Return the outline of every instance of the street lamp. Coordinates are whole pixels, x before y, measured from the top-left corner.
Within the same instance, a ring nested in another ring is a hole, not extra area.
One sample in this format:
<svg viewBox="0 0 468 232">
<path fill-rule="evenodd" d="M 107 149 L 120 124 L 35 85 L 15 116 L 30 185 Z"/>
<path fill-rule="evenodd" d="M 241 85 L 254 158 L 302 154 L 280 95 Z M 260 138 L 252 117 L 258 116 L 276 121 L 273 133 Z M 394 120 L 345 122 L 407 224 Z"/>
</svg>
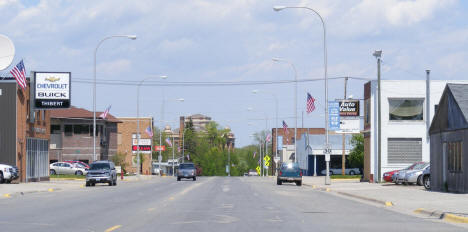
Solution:
<svg viewBox="0 0 468 232">
<path fill-rule="evenodd" d="M 95 49 L 94 54 L 94 72 L 93 93 L 93 160 L 95 161 L 97 160 L 96 151 L 96 59 L 97 51 L 99 47 L 104 41 L 112 38 L 121 37 L 127 38 L 133 40 L 134 40 L 138 37 L 135 35 L 113 35 L 104 38 L 99 42 Z"/>
<path fill-rule="evenodd" d="M 306 9 L 311 11 L 317 15 L 320 19 L 322 23 L 323 29 L 323 42 L 324 68 L 325 90 L 325 118 L 326 140 L 326 149 L 324 149 L 325 153 L 324 151 L 326 162 L 326 175 L 325 182 L 326 186 L 331 184 L 329 173 L 330 149 L 329 141 L 328 114 L 328 88 L 327 65 L 327 58 L 326 35 L 326 28 L 325 23 L 322 17 L 318 12 L 313 9 L 308 7 L 298 6 L 294 6 L 290 7 L 286 6 L 275 6 L 274 5 L 273 10 L 278 11 L 289 8 L 293 8 Z"/>
<path fill-rule="evenodd" d="M 381 65 L 381 60 L 382 50 L 378 50 L 373 53 L 373 56 L 375 56 L 377 60 L 377 70 L 378 84 L 377 88 L 378 94 L 378 110 L 377 108 L 378 114 L 378 126 L 377 124 L 378 132 L 378 136 L 377 134 L 378 140 L 378 159 L 377 182 L 381 182 L 381 69 L 380 71 Z"/>
<path fill-rule="evenodd" d="M 294 138 L 294 160 L 296 163 L 297 151 L 297 145 L 296 147 L 297 141 L 297 71 L 294 64 L 293 63 L 283 59 L 277 58 L 273 58 L 271 59 L 275 62 L 283 62 L 287 63 L 291 66 L 294 71 L 295 88 L 294 95 L 294 109 L 295 119 Z"/>
<path fill-rule="evenodd" d="M 137 86 L 137 136 L 137 166 L 138 166 L 137 170 L 137 174 L 139 175 L 141 171 L 140 162 L 139 146 L 140 144 L 140 127 L 139 108 L 139 99 L 140 87 L 142 83 L 148 79 L 153 78 L 167 78 L 167 76 L 150 76 L 140 81 Z"/>
<path fill-rule="evenodd" d="M 278 132 L 277 134 L 278 126 L 278 99 L 275 93 L 269 93 L 270 94 L 274 97 L 276 110 L 275 128 L 275 139 L 276 143 L 274 148 L 272 149 L 275 149 L 275 157 L 278 157 L 278 151 L 277 146 L 278 140 Z M 252 93 L 255 94 L 259 93 L 261 91 L 257 90 L 252 90 Z M 266 93 L 268 93 L 268 92 L 263 91 Z"/>
</svg>

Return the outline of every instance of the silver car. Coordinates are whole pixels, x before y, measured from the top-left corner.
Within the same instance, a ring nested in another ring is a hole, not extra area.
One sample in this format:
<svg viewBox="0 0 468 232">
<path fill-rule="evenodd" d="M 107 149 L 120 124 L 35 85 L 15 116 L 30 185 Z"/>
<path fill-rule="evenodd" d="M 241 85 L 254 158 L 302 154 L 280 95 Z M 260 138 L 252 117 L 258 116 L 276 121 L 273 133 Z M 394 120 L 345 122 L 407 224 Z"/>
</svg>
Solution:
<svg viewBox="0 0 468 232">
<path fill-rule="evenodd" d="M 422 173 L 422 171 L 430 164 L 427 162 L 417 162 L 406 169 L 398 171 L 394 175 L 393 181 L 397 184 L 401 183 L 406 184 L 411 184 L 416 183 L 418 182 L 418 178 Z"/>
<path fill-rule="evenodd" d="M 429 163 L 428 163 L 420 169 L 414 169 L 416 170 L 406 172 L 405 177 L 405 183 L 410 184 L 415 184 L 422 185 L 422 174 L 425 169 L 429 167 Z"/>
<path fill-rule="evenodd" d="M 87 174 L 87 170 L 81 165 L 65 162 L 56 162 L 51 164 L 50 165 L 50 173 L 51 175 L 60 174 L 79 175 L 85 175 Z"/>
</svg>

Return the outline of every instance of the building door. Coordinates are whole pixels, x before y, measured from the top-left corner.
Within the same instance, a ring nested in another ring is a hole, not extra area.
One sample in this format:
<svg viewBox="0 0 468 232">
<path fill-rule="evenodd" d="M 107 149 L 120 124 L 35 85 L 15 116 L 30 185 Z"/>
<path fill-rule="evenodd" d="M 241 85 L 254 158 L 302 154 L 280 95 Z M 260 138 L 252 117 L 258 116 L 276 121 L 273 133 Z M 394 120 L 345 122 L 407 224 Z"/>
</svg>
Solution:
<svg viewBox="0 0 468 232">
<path fill-rule="evenodd" d="M 27 138 L 26 151 L 27 155 L 26 160 L 26 181 L 40 181 L 41 178 L 49 176 L 49 163 L 48 144 L 48 140 L 43 139 L 31 138 Z"/>
</svg>

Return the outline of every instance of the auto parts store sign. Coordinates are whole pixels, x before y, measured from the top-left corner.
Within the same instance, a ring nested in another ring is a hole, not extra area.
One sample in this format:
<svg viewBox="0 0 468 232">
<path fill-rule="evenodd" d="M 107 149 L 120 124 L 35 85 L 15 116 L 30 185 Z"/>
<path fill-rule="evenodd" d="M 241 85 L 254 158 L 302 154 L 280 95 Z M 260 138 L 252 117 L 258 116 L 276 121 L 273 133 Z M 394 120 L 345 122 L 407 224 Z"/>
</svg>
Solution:
<svg viewBox="0 0 468 232">
<path fill-rule="evenodd" d="M 359 108 L 359 100 L 339 100 L 339 108 L 340 116 L 358 116 L 360 115 Z"/>
<path fill-rule="evenodd" d="M 34 72 L 34 94 L 35 98 L 34 103 L 36 109 L 59 108 L 70 108 L 71 92 L 71 72 Z"/>
</svg>

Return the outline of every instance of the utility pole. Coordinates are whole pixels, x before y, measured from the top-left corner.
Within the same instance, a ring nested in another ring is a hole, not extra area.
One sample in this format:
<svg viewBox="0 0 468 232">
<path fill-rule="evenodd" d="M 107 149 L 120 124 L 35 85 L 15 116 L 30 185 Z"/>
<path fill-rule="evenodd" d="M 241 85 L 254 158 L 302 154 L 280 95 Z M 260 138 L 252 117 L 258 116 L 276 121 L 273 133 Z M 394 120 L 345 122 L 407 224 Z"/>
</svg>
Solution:
<svg viewBox="0 0 468 232">
<path fill-rule="evenodd" d="M 344 132 L 342 135 L 342 175 L 345 175 L 345 165 L 346 161 L 345 152 L 345 137 L 346 139 Z M 347 96 L 347 85 L 348 77 L 345 77 L 344 82 L 344 99 L 346 102 Z"/>
<path fill-rule="evenodd" d="M 377 111 L 378 117 L 378 123 L 377 127 L 378 131 L 378 163 L 377 178 L 377 182 L 381 182 L 381 59 L 382 51 L 380 50 L 381 51 L 376 51 L 372 54 L 377 58 L 377 78 L 378 84 L 377 88 L 378 96 L 378 107 Z"/>
</svg>

